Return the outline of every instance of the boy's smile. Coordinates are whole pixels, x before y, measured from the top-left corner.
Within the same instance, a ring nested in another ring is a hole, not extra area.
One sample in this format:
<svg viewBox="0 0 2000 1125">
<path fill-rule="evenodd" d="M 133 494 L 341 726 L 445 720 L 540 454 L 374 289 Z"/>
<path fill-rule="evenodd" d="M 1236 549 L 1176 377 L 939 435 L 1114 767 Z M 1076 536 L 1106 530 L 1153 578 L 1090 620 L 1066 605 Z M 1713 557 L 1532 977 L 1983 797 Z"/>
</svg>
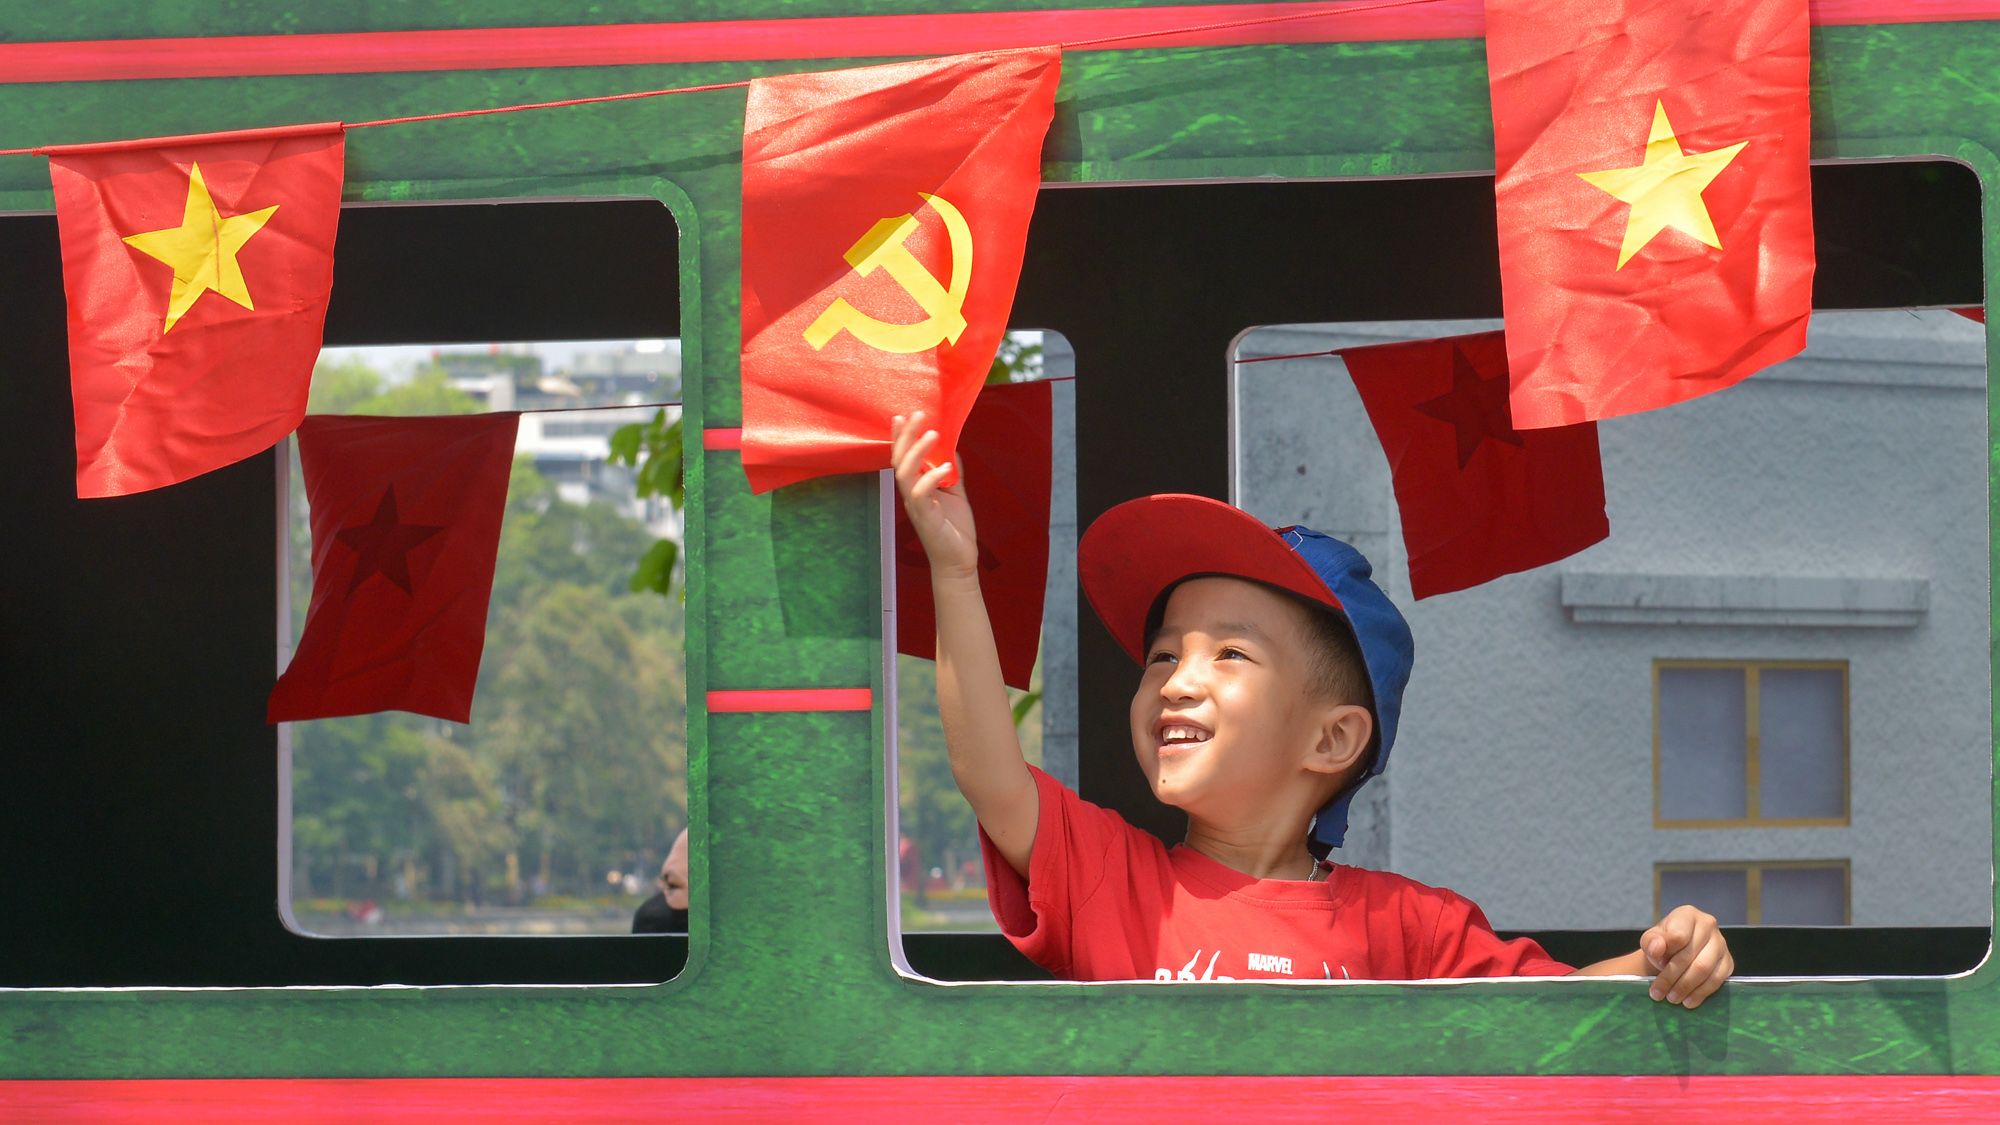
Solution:
<svg viewBox="0 0 2000 1125">
<path fill-rule="evenodd" d="M 1191 819 L 1219 827 L 1260 824 L 1294 803 L 1309 815 L 1315 774 L 1305 768 L 1305 759 L 1319 738 L 1319 716 L 1329 703 L 1315 700 L 1305 609 L 1259 584 L 1224 576 L 1183 581 L 1169 596 L 1158 633 L 1150 641 L 1140 685 L 1131 704 L 1130 718 L 1136 757 L 1158 800 L 1187 810 Z"/>
</svg>

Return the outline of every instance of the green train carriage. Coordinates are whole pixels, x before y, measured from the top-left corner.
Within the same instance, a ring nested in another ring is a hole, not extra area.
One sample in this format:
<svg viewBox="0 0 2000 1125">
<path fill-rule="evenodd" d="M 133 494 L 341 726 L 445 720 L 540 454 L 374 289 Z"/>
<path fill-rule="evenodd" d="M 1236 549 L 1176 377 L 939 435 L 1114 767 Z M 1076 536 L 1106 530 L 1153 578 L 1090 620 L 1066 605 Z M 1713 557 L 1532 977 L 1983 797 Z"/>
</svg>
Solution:
<svg viewBox="0 0 2000 1125">
<path fill-rule="evenodd" d="M 1023 1112 L 1068 1103 L 1148 1118 L 1162 1099 L 1221 1099 L 1268 1114 L 1367 1106 L 1395 1121 L 1451 1112 L 1588 1120 L 1651 1107 L 1746 1115 L 1777 1100 L 1808 1121 L 1858 1107 L 1977 1112 L 2000 1098 L 1987 927 L 1739 931 L 1743 978 L 1698 1012 L 1662 1012 L 1631 982 L 1160 986 L 1046 983 L 996 935 L 901 935 L 894 918 L 892 643 L 884 643 L 883 490 L 875 477 L 837 477 L 752 496 L 738 458 L 742 90 L 726 89 L 351 130 L 328 345 L 678 336 L 685 369 L 687 726 L 695 922 L 689 937 L 443 938 L 328 941 L 288 930 L 278 913 L 280 735 L 263 720 L 278 631 L 281 473 L 262 456 L 172 488 L 109 502 L 74 498 L 61 272 L 44 161 L 0 159 L 0 239 L 10 266 L 7 473 L 16 505 L 4 623 L 9 932 L 0 959 L 0 1105 L 55 1117 L 124 1104 L 238 1115 L 360 1107 L 378 1118 L 541 1112 Z M 1453 0 L 1258 25 L 1327 5 L 973 3 L 951 8 L 830 1 L 742 6 L 605 4 L 571 21 L 531 5 L 124 11 L 114 4 L 12 12 L 0 53 L 5 145 L 22 147 L 329 120 L 355 122 L 692 86 L 955 51 L 1197 29 L 1067 51 L 1013 324 L 1060 334 L 1075 349 L 1076 507 L 1080 520 L 1148 491 L 1233 495 L 1229 352 L 1252 325 L 1497 317 L 1500 306 L 1492 195 L 1493 140 L 1477 5 Z M 1999 10 L 1942 2 L 1917 12 L 1858 1 L 1815 8 L 1812 108 L 1822 310 L 1979 305 L 1994 237 L 1978 201 L 1995 166 L 1985 73 L 2000 46 Z M 1129 670 L 1107 637 L 1087 627 L 1078 636 L 1081 792 L 1165 833 L 1121 749 Z M 1548 932 L 1551 950 L 1583 959 L 1632 935 Z"/>
</svg>

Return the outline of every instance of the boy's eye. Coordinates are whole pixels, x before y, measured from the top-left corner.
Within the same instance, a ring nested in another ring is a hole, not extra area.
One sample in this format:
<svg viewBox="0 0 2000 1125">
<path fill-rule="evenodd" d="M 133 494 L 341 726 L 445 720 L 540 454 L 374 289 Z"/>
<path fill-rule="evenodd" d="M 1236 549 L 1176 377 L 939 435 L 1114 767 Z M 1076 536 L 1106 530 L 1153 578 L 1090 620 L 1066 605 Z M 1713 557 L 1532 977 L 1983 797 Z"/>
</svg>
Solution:
<svg viewBox="0 0 2000 1125">
<path fill-rule="evenodd" d="M 1165 650 L 1159 650 L 1152 653 L 1148 658 L 1148 664 L 1152 664 L 1166 662 L 1173 662 L 1178 658 L 1172 653 Z"/>
<path fill-rule="evenodd" d="M 1233 647 L 1224 647 L 1218 654 L 1218 659 L 1248 659 L 1248 655 L 1241 650 Z"/>
</svg>

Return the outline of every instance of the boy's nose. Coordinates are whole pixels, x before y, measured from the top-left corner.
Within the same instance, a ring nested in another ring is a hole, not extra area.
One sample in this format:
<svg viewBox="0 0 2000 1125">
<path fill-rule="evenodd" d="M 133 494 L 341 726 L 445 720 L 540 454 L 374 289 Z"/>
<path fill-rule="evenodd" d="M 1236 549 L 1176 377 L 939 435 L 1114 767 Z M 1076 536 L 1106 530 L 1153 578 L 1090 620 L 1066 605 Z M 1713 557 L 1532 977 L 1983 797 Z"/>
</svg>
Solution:
<svg viewBox="0 0 2000 1125">
<path fill-rule="evenodd" d="M 1198 694 L 1203 680 L 1199 661 L 1183 659 L 1175 664 L 1174 670 L 1162 686 L 1162 695 L 1166 698 L 1189 698 Z"/>
</svg>

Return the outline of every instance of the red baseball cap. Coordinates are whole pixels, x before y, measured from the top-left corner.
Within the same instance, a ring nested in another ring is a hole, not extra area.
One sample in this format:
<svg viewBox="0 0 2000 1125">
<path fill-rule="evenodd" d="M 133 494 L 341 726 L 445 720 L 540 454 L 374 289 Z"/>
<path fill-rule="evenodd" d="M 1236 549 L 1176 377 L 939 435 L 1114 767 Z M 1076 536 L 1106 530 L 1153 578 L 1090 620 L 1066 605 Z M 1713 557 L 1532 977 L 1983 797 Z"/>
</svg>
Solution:
<svg viewBox="0 0 2000 1125">
<path fill-rule="evenodd" d="M 1185 494 L 1159 494 L 1129 501 L 1108 510 L 1090 525 L 1079 544 L 1079 578 L 1091 605 L 1122 648 L 1136 661 L 1143 663 L 1147 617 L 1161 594 L 1182 580 L 1199 575 L 1226 575 L 1258 581 L 1336 610 L 1345 610 L 1326 582 L 1278 533 L 1232 505 L 1207 497 Z"/>
</svg>

